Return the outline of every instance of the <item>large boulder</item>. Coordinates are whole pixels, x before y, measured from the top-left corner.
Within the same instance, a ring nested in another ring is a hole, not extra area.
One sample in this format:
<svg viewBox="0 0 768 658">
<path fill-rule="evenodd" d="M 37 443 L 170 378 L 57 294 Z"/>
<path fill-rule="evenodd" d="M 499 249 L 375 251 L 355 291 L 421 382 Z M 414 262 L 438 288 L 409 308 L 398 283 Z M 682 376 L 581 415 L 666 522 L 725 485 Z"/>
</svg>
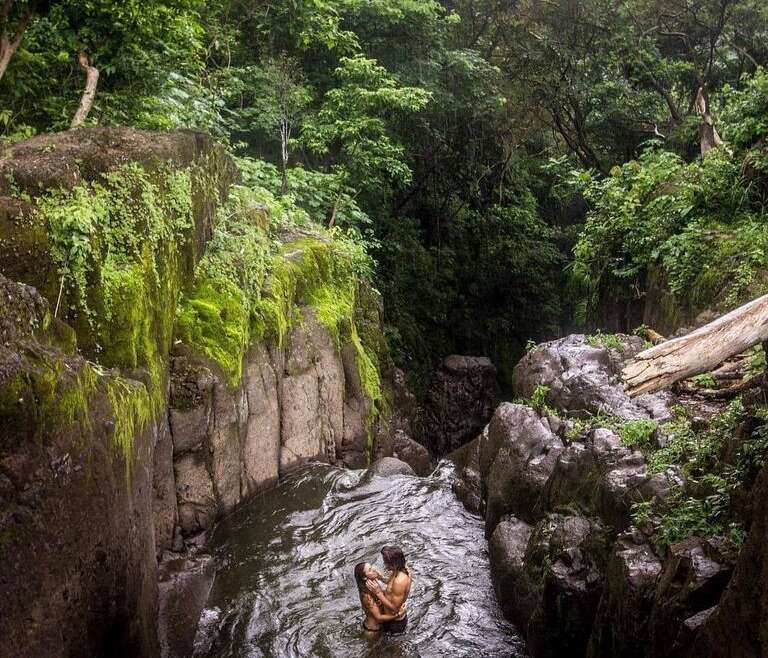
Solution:
<svg viewBox="0 0 768 658">
<path fill-rule="evenodd" d="M 538 593 L 536 585 L 526 570 L 525 556 L 533 529 L 530 525 L 511 515 L 506 515 L 499 521 L 489 541 L 489 554 L 492 580 L 497 598 L 506 616 L 514 621 L 526 637 L 529 633 L 528 624 L 533 620 L 529 613 L 536 608 Z"/>
<path fill-rule="evenodd" d="M 411 438 L 402 430 L 397 430 L 394 432 L 393 445 L 393 456 L 410 465 L 417 475 L 422 476 L 427 476 L 433 471 L 433 461 L 428 449 Z"/>
<path fill-rule="evenodd" d="M 441 456 L 453 451 L 476 437 L 491 417 L 496 399 L 496 369 L 488 358 L 452 355 L 445 359 L 435 373 L 428 387 L 417 425 L 416 437 L 436 455 Z"/>
<path fill-rule="evenodd" d="M 487 438 L 481 442 L 479 461 L 480 473 L 486 486 L 486 529 L 490 536 L 502 515 L 511 513 L 530 523 L 537 521 L 543 514 L 539 499 L 564 447 L 562 441 L 553 431 L 548 419 L 540 417 L 533 409 L 519 404 L 503 403 L 496 410 L 488 427 Z"/>
<path fill-rule="evenodd" d="M 452 461 L 456 468 L 456 475 L 452 483 L 452 489 L 458 498 L 464 505 L 467 510 L 481 516 L 485 516 L 485 500 L 483 494 L 483 484 L 480 472 L 480 456 L 481 444 L 487 440 L 487 427 L 481 436 L 448 455 L 448 459 Z"/>
<path fill-rule="evenodd" d="M 606 531 L 600 522 L 577 515 L 549 514 L 532 528 L 515 517 L 503 517 L 491 536 L 490 551 L 493 580 L 500 603 L 505 612 L 526 638 L 532 655 L 555 658 L 584 655 L 602 591 L 603 577 L 610 544 Z"/>
<path fill-rule="evenodd" d="M 591 658 L 601 658 L 605 656 L 620 656 L 624 658 L 644 658 L 649 655 L 650 638 L 649 631 L 649 622 L 654 600 L 657 582 L 662 570 L 662 563 L 643 535 L 633 527 L 617 539 L 607 566 L 603 590 L 590 637 L 587 654 Z"/>
<path fill-rule="evenodd" d="M 565 338 L 541 344 L 529 352 L 515 367 L 513 378 L 515 394 L 523 398 L 530 398 L 539 386 L 547 387 L 547 401 L 556 408 L 564 411 L 614 415 L 628 420 L 650 418 L 664 420 L 671 417 L 669 395 L 664 393 L 645 395 L 632 399 L 626 393 L 620 379 L 620 372 L 625 362 L 643 349 L 643 340 L 635 336 L 621 336 L 620 350 L 590 344 L 585 335 L 570 335 Z"/>
</svg>

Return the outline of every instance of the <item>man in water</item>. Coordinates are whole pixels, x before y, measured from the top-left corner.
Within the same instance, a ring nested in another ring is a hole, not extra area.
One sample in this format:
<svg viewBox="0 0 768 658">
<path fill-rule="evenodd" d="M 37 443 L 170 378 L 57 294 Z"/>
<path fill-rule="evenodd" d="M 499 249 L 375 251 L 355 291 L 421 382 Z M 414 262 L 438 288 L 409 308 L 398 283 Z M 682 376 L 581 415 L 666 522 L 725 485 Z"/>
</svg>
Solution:
<svg viewBox="0 0 768 658">
<path fill-rule="evenodd" d="M 367 579 L 366 586 L 379 603 L 384 613 L 397 614 L 402 608 L 405 603 L 411 589 L 412 579 L 406 564 L 403 552 L 398 546 L 385 546 L 381 551 L 385 566 L 389 573 L 389 577 L 384 587 L 377 579 Z M 399 616 L 390 621 L 382 623 L 381 630 L 386 632 L 397 633 L 403 633 L 407 625 L 407 612 L 402 612 Z M 384 579 L 380 574 L 376 574 L 383 581 Z"/>
</svg>

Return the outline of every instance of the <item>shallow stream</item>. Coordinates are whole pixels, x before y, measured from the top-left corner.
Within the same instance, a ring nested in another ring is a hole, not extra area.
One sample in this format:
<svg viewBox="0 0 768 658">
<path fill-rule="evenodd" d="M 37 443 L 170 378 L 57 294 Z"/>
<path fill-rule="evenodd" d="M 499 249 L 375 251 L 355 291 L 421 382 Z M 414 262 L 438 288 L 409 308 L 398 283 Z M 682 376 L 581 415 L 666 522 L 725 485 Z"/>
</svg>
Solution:
<svg viewBox="0 0 768 658">
<path fill-rule="evenodd" d="M 441 657 L 505 658 L 525 656 L 524 645 L 513 626 L 504 620 L 493 593 L 482 519 L 467 512 L 450 489 L 454 466 L 444 460 L 429 478 L 399 476 L 366 480 L 358 472 L 314 464 L 290 476 L 280 486 L 237 511 L 217 527 L 212 546 L 219 568 L 195 642 L 195 657 L 345 658 L 376 657 L 421 658 Z M 403 636 L 369 635 L 361 629 L 362 617 L 352 567 L 359 561 L 373 561 L 383 571 L 379 550 L 387 543 L 399 543 L 405 553 L 415 581 L 409 599 L 409 628 Z"/>
</svg>

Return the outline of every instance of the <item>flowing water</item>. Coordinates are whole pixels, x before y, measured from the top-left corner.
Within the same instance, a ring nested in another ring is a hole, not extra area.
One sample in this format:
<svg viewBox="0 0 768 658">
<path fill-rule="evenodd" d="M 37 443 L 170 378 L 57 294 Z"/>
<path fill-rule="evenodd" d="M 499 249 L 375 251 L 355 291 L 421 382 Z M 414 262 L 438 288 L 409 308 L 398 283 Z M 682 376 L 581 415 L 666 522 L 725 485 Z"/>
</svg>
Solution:
<svg viewBox="0 0 768 658">
<path fill-rule="evenodd" d="M 493 593 L 482 519 L 467 512 L 452 492 L 453 465 L 443 461 L 433 475 L 427 478 L 400 476 L 367 480 L 359 472 L 315 464 L 289 477 L 282 485 L 237 511 L 218 527 L 212 544 L 220 567 L 195 642 L 195 657 L 241 657 L 306 658 L 311 656 L 341 658 L 384 657 L 417 658 L 443 657 L 504 658 L 525 656 L 524 646 L 513 626 L 504 620 Z M 367 634 L 361 628 L 362 617 L 352 567 L 359 561 L 375 562 L 383 572 L 379 551 L 387 543 L 398 543 L 406 554 L 414 581 L 409 600 L 407 632 L 403 635 Z"/>
</svg>

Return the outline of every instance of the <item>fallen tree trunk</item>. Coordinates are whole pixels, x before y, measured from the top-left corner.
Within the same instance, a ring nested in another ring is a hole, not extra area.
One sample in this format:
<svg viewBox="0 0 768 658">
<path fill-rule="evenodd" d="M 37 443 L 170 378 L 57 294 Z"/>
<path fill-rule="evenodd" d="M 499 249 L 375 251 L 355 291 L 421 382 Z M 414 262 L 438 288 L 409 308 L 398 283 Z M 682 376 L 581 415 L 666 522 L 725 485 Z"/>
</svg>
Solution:
<svg viewBox="0 0 768 658">
<path fill-rule="evenodd" d="M 768 294 L 755 300 L 682 337 L 665 342 L 640 353 L 624 368 L 622 375 L 630 396 L 662 390 L 675 382 L 701 373 L 708 372 L 726 360 L 757 344 L 768 340 Z"/>
</svg>

